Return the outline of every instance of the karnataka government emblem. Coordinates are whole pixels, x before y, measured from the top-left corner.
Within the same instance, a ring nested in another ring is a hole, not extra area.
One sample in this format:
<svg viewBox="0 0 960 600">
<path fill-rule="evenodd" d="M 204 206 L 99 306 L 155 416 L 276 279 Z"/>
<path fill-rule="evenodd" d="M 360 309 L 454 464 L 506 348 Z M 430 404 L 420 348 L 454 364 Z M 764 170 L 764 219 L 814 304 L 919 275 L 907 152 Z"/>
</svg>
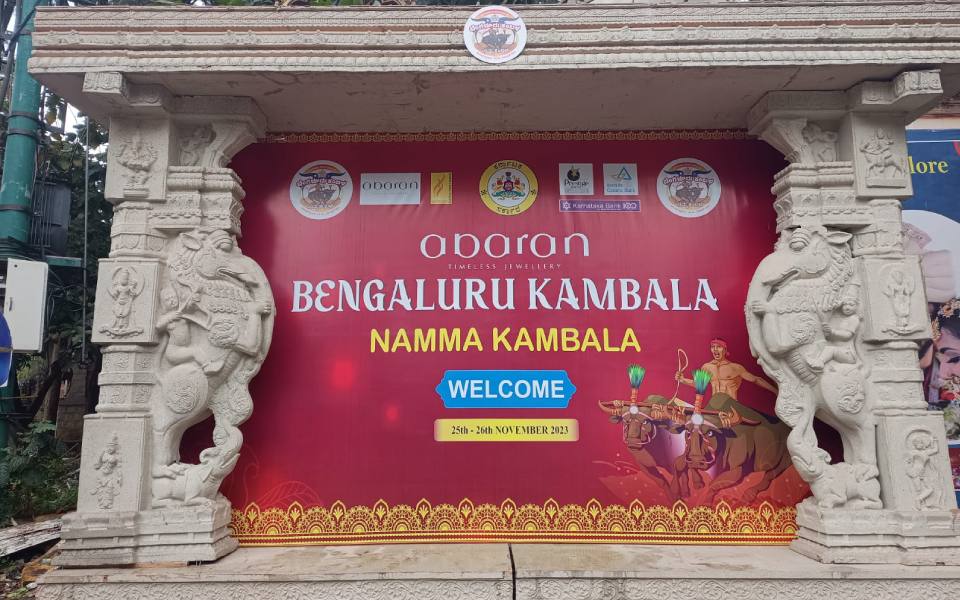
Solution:
<svg viewBox="0 0 960 600">
<path fill-rule="evenodd" d="M 503 215 L 516 215 L 525 211 L 535 202 L 538 191 L 538 183 L 535 174 L 523 163 L 511 160 L 503 160 L 493 164 L 484 171 L 480 181 L 480 195 L 486 206 L 496 213 Z"/>
<path fill-rule="evenodd" d="M 721 184 L 715 171 L 705 162 L 691 158 L 680 158 L 670 162 L 660 172 L 657 182 L 657 190 L 660 201 L 669 211 L 677 215 L 690 218 L 703 216 L 713 210 L 719 202 L 721 191 Z"/>
<path fill-rule="evenodd" d="M 463 31 L 465 45 L 472 55 L 483 62 L 495 64 L 509 61 L 516 57 L 523 51 L 526 41 L 526 27 L 520 16 L 514 11 L 503 6 L 494 5 L 480 8 L 468 18 Z"/>
<path fill-rule="evenodd" d="M 351 177 L 343 166 L 333 161 L 319 160 L 305 165 L 298 170 L 290 184 L 290 199 L 295 209 L 304 216 L 315 220 L 331 218 L 344 210 L 352 198 L 353 186 Z"/>
</svg>

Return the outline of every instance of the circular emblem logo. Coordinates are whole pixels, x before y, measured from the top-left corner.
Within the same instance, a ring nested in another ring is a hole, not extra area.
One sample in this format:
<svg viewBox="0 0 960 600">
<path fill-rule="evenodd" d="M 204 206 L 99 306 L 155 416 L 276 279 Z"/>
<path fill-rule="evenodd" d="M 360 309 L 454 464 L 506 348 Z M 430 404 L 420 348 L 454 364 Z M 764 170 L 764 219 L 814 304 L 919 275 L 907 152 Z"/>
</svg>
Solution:
<svg viewBox="0 0 960 600">
<path fill-rule="evenodd" d="M 495 5 L 480 8 L 468 18 L 463 31 L 465 45 L 472 55 L 483 62 L 496 64 L 506 62 L 515 58 L 523 51 L 526 41 L 526 27 L 520 16 L 514 11 L 503 6 Z"/>
<path fill-rule="evenodd" d="M 338 163 L 325 160 L 319 160 L 307 164 L 300 168 L 292 179 L 289 190 L 291 202 L 296 210 L 305 217 L 318 220 L 331 218 L 344 210 L 352 198 L 353 188 L 352 180 L 346 169 Z"/>
<path fill-rule="evenodd" d="M 503 160 L 493 164 L 484 171 L 480 181 L 480 195 L 486 206 L 496 213 L 503 215 L 516 215 L 525 211 L 535 202 L 538 192 L 538 184 L 536 176 L 524 163 L 511 160 Z"/>
<path fill-rule="evenodd" d="M 672 161 L 663 167 L 658 177 L 657 184 L 658 197 L 663 205 L 671 212 L 682 217 L 692 218 L 702 216 L 713 210 L 719 202 L 721 191 L 721 184 L 715 171 L 705 162 L 692 158 L 681 158 Z"/>
</svg>

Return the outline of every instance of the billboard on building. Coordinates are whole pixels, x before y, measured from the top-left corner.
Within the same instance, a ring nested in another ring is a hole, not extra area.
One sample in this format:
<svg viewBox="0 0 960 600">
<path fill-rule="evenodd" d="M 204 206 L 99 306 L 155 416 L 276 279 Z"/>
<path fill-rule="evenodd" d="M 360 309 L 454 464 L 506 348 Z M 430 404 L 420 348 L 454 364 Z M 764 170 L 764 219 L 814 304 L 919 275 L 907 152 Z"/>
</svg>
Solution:
<svg viewBox="0 0 960 600">
<path fill-rule="evenodd" d="M 808 493 L 785 451 L 786 426 L 774 417 L 775 390 L 749 354 L 743 311 L 748 282 L 775 239 L 770 184 L 783 159 L 764 143 L 729 132 L 616 132 L 539 134 L 278 135 L 244 150 L 233 162 L 247 192 L 243 222 L 243 250 L 262 265 L 275 291 L 277 310 L 272 350 L 251 388 L 257 409 L 244 427 L 245 445 L 237 468 L 222 488 L 235 507 L 233 528 L 243 544 L 349 543 L 423 541 L 637 541 L 727 543 L 783 543 L 794 536 L 794 504 Z"/>
<path fill-rule="evenodd" d="M 910 130 L 907 137 L 914 196 L 903 203 L 904 237 L 905 248 L 908 253 L 919 255 L 932 327 L 933 338 L 920 347 L 920 360 L 924 373 L 924 384 L 928 406 L 933 410 L 943 410 L 950 451 L 955 487 L 960 491 L 960 202 L 957 195 L 960 188 L 960 130 Z"/>
</svg>

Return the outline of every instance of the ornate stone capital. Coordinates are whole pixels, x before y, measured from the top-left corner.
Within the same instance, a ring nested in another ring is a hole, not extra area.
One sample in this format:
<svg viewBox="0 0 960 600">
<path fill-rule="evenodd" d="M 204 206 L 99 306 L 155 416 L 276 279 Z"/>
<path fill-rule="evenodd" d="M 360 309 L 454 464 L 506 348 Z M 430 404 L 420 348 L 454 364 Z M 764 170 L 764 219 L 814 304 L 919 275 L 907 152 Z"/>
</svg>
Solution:
<svg viewBox="0 0 960 600">
<path fill-rule="evenodd" d="M 837 161 L 837 144 L 838 136 L 836 132 L 826 129 L 804 117 L 795 117 L 785 116 L 765 119 L 760 127 L 752 131 L 782 153 L 789 162 L 809 164 L 824 163 L 832 163 Z"/>
<path fill-rule="evenodd" d="M 95 99 L 96 103 L 105 107 L 109 114 L 116 117 L 123 116 L 149 116 L 156 117 L 165 115 L 168 111 L 173 97 L 164 86 L 157 84 L 137 84 L 130 82 L 124 74 L 118 71 L 93 71 L 83 74 L 82 92 Z"/>
<path fill-rule="evenodd" d="M 247 145 L 265 135 L 266 118 L 251 98 L 194 96 L 177 98 L 172 111 L 177 125 L 177 155 L 174 164 L 186 167 L 224 168 L 234 154 Z"/>
</svg>

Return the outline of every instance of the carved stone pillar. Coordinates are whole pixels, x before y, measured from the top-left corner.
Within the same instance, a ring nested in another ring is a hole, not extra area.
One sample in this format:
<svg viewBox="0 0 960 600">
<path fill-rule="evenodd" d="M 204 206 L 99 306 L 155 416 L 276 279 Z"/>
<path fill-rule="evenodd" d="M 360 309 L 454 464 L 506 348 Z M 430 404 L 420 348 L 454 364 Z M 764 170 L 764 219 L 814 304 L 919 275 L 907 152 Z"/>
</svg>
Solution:
<svg viewBox="0 0 960 600">
<path fill-rule="evenodd" d="M 115 565 L 160 561 L 209 561 L 231 552 L 237 544 L 229 535 L 230 504 L 217 490 L 237 461 L 242 440 L 238 426 L 249 417 L 253 405 L 246 385 L 256 373 L 269 347 L 273 320 L 271 289 L 261 269 L 237 249 L 243 193 L 235 173 L 224 166 L 234 153 L 263 133 L 263 117 L 253 102 L 245 98 L 172 97 L 162 87 L 129 85 L 120 73 L 91 73 L 84 82 L 84 92 L 101 95 L 115 108 L 111 117 L 106 196 L 115 205 L 110 257 L 100 261 L 92 339 L 104 347 L 100 399 L 96 414 L 86 417 L 77 511 L 63 518 L 63 551 L 57 562 L 65 566 Z M 183 463 L 178 452 L 184 430 L 212 415 L 215 420 L 213 439 L 196 464 Z"/>
<path fill-rule="evenodd" d="M 771 92 L 750 111 L 750 130 L 783 152 L 791 164 L 777 175 L 773 188 L 779 236 L 774 252 L 762 261 L 750 285 L 746 312 L 752 350 L 765 371 L 780 384 L 776 412 L 792 429 L 787 445 L 799 473 L 810 485 L 814 496 L 798 505 L 799 534 L 793 549 L 823 562 L 848 563 L 960 564 L 960 535 L 942 415 L 926 410 L 918 364 L 917 342 L 931 335 L 918 262 L 902 252 L 900 201 L 912 195 L 904 126 L 938 99 L 942 92 L 937 71 L 906 72 L 889 82 L 864 82 L 845 92 Z M 819 445 L 811 424 L 815 416 L 837 429 L 843 441 L 843 461 L 835 463 Z"/>
</svg>

